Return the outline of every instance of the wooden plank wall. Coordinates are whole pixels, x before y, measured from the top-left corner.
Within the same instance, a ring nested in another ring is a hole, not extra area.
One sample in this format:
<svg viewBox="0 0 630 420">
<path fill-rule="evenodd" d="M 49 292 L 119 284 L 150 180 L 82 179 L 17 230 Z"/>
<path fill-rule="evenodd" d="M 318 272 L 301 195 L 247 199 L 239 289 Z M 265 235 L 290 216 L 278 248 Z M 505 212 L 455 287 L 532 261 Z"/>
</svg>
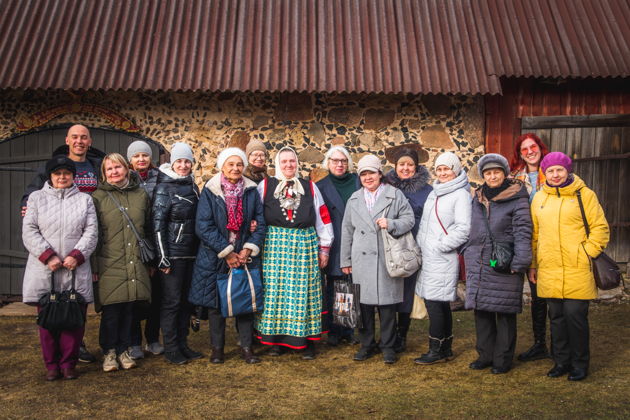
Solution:
<svg viewBox="0 0 630 420">
<path fill-rule="evenodd" d="M 503 95 L 486 96 L 485 104 L 486 110 L 486 131 L 485 140 L 486 152 L 500 153 L 510 157 L 514 141 L 521 131 L 521 118 L 531 116 L 585 115 L 602 114 L 630 114 L 630 79 L 588 79 L 564 81 L 558 84 L 529 78 L 507 78 L 502 80 Z"/>
</svg>

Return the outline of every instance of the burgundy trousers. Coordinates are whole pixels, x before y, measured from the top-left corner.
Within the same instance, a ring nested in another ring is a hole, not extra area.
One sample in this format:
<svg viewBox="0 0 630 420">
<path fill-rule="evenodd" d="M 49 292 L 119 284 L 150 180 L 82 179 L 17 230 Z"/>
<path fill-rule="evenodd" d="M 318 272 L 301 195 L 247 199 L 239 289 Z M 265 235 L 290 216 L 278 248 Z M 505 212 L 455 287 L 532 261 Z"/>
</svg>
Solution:
<svg viewBox="0 0 630 420">
<path fill-rule="evenodd" d="M 77 365 L 80 345 L 83 339 L 85 328 L 83 327 L 71 330 L 56 331 L 52 332 L 39 326 L 39 334 L 44 362 L 47 370 L 64 369 L 73 368 Z M 83 305 L 84 314 L 87 309 L 87 305 Z M 37 309 L 39 314 L 41 308 L 38 304 Z"/>
</svg>

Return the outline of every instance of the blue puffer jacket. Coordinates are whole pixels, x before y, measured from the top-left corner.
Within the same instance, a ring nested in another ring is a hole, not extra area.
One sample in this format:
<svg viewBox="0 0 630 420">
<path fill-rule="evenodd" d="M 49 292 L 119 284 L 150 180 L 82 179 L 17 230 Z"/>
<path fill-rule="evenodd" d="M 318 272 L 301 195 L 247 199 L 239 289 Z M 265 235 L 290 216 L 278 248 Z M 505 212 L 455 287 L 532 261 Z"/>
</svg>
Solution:
<svg viewBox="0 0 630 420">
<path fill-rule="evenodd" d="M 229 268 L 224 259 L 228 255 L 233 251 L 237 253 L 244 248 L 252 250 L 251 256 L 252 261 L 247 267 L 256 268 L 261 266 L 260 258 L 264 240 L 266 228 L 262 203 L 256 188 L 258 185 L 244 176 L 245 188 L 242 205 L 243 211 L 243 221 L 240 231 L 239 237 L 234 245 L 230 245 L 228 241 L 227 218 L 227 210 L 220 182 L 221 174 L 217 174 L 207 182 L 201 194 L 197 210 L 195 231 L 201 242 L 195 263 L 189 297 L 189 302 L 194 305 L 212 308 L 219 308 L 219 302 L 217 290 L 217 274 L 222 273 L 227 273 Z M 257 228 L 253 233 L 249 232 L 252 219 L 257 221 Z"/>
</svg>

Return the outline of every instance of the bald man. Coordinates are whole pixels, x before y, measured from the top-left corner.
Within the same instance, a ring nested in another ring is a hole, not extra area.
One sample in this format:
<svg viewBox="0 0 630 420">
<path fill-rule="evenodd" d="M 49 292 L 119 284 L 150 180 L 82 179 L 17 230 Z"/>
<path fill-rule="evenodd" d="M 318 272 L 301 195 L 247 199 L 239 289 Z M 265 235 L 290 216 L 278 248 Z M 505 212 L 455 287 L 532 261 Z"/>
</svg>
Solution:
<svg viewBox="0 0 630 420">
<path fill-rule="evenodd" d="M 90 194 L 96 190 L 100 176 L 100 166 L 105 153 L 91 147 L 92 139 L 88 128 L 79 124 L 70 127 L 67 133 L 65 140 L 66 144 L 55 149 L 51 156 L 61 155 L 65 155 L 75 162 L 76 170 L 76 175 L 74 178 L 74 183 L 80 191 Z M 45 167 L 41 166 L 38 170 L 36 175 L 27 188 L 22 198 L 21 214 L 24 218 L 27 209 L 26 205 L 29 195 L 33 192 L 41 189 L 48 178 L 45 171 Z M 90 354 L 82 341 L 79 354 L 79 361 L 89 363 L 96 361 L 95 355 Z"/>
<path fill-rule="evenodd" d="M 75 162 L 77 171 L 74 182 L 80 191 L 90 194 L 95 191 L 100 177 L 100 166 L 105 153 L 91 147 L 92 139 L 88 128 L 79 124 L 70 127 L 65 138 L 65 145 L 58 147 L 52 154 L 53 156 L 60 155 L 65 155 Z M 22 198 L 22 216 L 24 216 L 27 200 L 30 194 L 34 191 L 40 190 L 47 179 L 43 165 L 37 172 L 37 174 L 27 188 Z"/>
</svg>

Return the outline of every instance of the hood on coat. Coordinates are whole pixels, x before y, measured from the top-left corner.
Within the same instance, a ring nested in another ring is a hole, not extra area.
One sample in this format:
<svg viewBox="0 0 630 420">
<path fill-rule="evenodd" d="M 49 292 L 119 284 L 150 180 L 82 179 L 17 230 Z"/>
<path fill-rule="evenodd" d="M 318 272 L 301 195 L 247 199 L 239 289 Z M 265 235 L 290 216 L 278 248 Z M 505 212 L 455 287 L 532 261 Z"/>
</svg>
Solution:
<svg viewBox="0 0 630 420">
<path fill-rule="evenodd" d="M 470 192 L 470 185 L 466 171 L 462 170 L 458 176 L 452 180 L 445 183 L 441 183 L 436 180 L 433 184 L 433 189 L 435 193 L 438 197 L 448 194 L 459 189 L 464 189 L 468 192 Z"/>
<path fill-rule="evenodd" d="M 106 155 L 105 153 L 91 146 L 88 149 L 86 156 L 87 159 L 95 159 L 99 160 L 104 158 Z M 69 145 L 65 144 L 60 146 L 53 151 L 52 156 L 61 155 L 69 155 Z M 100 168 L 94 168 L 97 170 L 100 172 Z"/>
<path fill-rule="evenodd" d="M 384 182 L 393 186 L 394 187 L 399 189 L 405 193 L 413 193 L 418 191 L 430 182 L 431 176 L 428 170 L 422 165 L 418 165 L 416 168 L 416 173 L 410 178 L 406 179 L 402 179 L 399 177 L 394 168 L 384 176 Z"/>
<path fill-rule="evenodd" d="M 573 182 L 566 186 L 562 187 L 554 187 L 550 186 L 545 182 L 543 185 L 543 191 L 549 195 L 564 196 L 574 196 L 578 190 L 586 186 L 583 180 L 576 175 L 577 174 L 572 174 L 573 178 Z"/>
<path fill-rule="evenodd" d="M 159 168 L 160 174 L 158 174 L 158 182 L 172 182 L 182 180 L 189 180 L 194 183 L 194 176 L 192 172 L 187 176 L 183 176 L 178 174 L 172 169 L 172 165 L 169 163 L 163 163 Z"/>
<path fill-rule="evenodd" d="M 77 186 L 74 184 L 67 188 L 61 189 L 57 189 L 53 187 L 50 183 L 50 181 L 46 181 L 42 189 L 43 192 L 52 196 L 59 198 L 65 198 L 70 197 L 80 192 Z"/>
<path fill-rule="evenodd" d="M 224 195 L 221 186 L 221 172 L 215 175 L 206 183 L 205 188 L 207 188 L 215 195 L 224 198 Z M 244 192 L 251 188 L 257 188 L 257 184 L 255 182 L 244 176 L 243 175 L 244 185 Z"/>
<path fill-rule="evenodd" d="M 508 179 L 510 182 L 510 186 L 495 197 L 490 201 L 499 202 L 504 202 L 509 201 L 520 198 L 525 197 L 529 200 L 529 194 L 525 185 L 523 182 L 515 179 Z M 477 200 L 485 206 L 489 208 L 489 202 L 483 194 L 481 186 L 476 189 L 474 194 Z"/>
<path fill-rule="evenodd" d="M 107 191 L 122 190 L 126 191 L 135 189 L 139 187 L 140 183 L 140 178 L 138 174 L 134 171 L 130 171 L 130 179 L 128 184 L 126 187 L 122 188 L 112 185 L 106 182 L 99 183 L 98 188 Z"/>
</svg>

